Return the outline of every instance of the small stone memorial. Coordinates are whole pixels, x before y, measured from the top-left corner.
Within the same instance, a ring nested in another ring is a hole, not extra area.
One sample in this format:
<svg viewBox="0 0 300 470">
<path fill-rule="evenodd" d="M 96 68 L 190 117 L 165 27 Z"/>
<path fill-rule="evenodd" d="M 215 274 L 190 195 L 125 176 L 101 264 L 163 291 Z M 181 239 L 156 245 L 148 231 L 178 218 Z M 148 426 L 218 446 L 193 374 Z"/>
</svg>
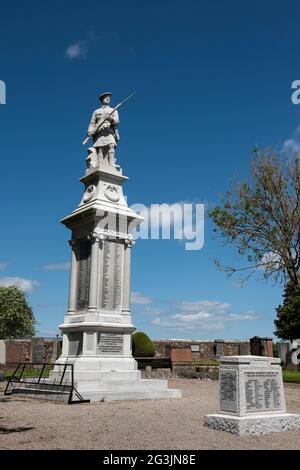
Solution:
<svg viewBox="0 0 300 470">
<path fill-rule="evenodd" d="M 241 435 L 256 435 L 291 430 L 300 429 L 300 415 L 287 413 L 286 408 L 280 359 L 258 356 L 247 355 L 242 356 L 227 356 L 221 358 L 220 371 L 220 412 L 216 414 L 205 415 L 205 425 L 215 429 Z"/>
</svg>

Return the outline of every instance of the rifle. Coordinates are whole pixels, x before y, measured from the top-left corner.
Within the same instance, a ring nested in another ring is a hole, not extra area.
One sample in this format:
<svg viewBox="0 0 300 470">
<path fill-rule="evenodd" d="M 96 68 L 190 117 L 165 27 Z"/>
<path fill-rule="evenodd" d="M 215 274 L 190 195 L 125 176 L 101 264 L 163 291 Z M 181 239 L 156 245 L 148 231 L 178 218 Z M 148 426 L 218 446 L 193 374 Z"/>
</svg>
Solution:
<svg viewBox="0 0 300 470">
<path fill-rule="evenodd" d="M 95 134 L 96 134 L 98 130 L 100 130 L 101 127 L 106 120 L 121 106 L 128 100 L 137 93 L 135 91 L 132 93 L 115 107 L 115 108 L 111 109 L 113 110 L 101 120 L 96 127 L 93 133 L 91 136 L 87 136 L 83 142 L 83 146 L 84 145 L 89 141 L 90 137 Z"/>
</svg>

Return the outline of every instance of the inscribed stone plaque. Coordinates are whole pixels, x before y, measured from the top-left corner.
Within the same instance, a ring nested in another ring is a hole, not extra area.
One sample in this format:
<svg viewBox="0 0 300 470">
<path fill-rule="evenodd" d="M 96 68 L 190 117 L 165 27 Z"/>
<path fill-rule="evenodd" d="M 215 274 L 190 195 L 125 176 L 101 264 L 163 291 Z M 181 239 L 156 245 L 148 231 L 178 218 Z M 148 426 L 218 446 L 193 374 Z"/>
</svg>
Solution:
<svg viewBox="0 0 300 470">
<path fill-rule="evenodd" d="M 238 408 L 237 397 L 237 371 L 233 370 L 220 370 L 220 410 L 230 412 L 237 412 Z"/>
<path fill-rule="evenodd" d="M 122 259 L 123 245 L 120 243 L 106 240 L 104 243 L 103 262 L 103 280 L 102 303 L 102 308 L 109 310 L 114 310 L 120 308 L 121 301 Z"/>
<path fill-rule="evenodd" d="M 100 336 L 98 344 L 98 352 L 102 354 L 114 355 L 115 354 L 122 354 L 123 352 L 123 347 L 124 337 L 122 334 L 104 333 L 100 333 Z"/>
<path fill-rule="evenodd" d="M 89 287 L 90 265 L 91 240 L 82 240 L 78 245 L 78 262 L 77 294 L 77 308 L 80 309 L 88 307 L 89 297 Z"/>
<path fill-rule="evenodd" d="M 200 349 L 199 345 L 191 345 L 191 351 L 194 352 L 198 352 Z"/>
<path fill-rule="evenodd" d="M 259 412 L 279 410 L 282 410 L 280 382 L 281 383 L 280 371 L 244 371 L 246 407 L 246 412 Z"/>
<path fill-rule="evenodd" d="M 83 316 L 81 317 L 74 317 L 70 318 L 70 323 L 79 323 L 84 321 L 84 317 Z"/>
</svg>

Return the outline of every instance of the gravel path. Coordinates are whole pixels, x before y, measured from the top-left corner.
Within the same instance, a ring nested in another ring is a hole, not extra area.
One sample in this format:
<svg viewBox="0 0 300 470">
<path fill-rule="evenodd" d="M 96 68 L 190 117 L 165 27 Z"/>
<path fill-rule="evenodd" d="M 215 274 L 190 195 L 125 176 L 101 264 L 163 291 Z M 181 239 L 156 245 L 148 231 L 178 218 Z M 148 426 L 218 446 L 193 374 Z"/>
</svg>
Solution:
<svg viewBox="0 0 300 470">
<path fill-rule="evenodd" d="M 203 416 L 208 413 L 216 412 L 218 408 L 218 382 L 193 379 L 173 379 L 168 382 L 171 388 L 181 388 L 184 396 L 180 399 L 166 400 L 91 403 L 93 404 L 72 405 L 13 397 L 3 397 L 3 383 L 0 389 L 0 449 L 101 449 L 105 450 L 116 449 L 165 449 L 300 449 L 300 431 L 291 431 L 264 436 L 252 437 L 240 437 L 203 427 Z M 288 412 L 300 413 L 300 386 L 290 384 L 285 386 Z"/>
</svg>

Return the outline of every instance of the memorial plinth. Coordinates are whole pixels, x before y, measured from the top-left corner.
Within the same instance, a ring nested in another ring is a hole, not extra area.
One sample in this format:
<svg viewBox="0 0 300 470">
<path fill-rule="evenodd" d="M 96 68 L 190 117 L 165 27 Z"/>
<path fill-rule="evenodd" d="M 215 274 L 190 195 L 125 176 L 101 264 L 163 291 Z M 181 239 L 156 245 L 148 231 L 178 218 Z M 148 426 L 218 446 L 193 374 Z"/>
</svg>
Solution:
<svg viewBox="0 0 300 470">
<path fill-rule="evenodd" d="M 81 180 L 85 187 L 82 199 L 78 207 L 68 216 L 63 219 L 62 223 L 73 232 L 70 244 L 72 252 L 70 279 L 69 306 L 63 324 L 59 326 L 63 334 L 63 344 L 62 353 L 50 378 L 59 377 L 59 365 L 68 363 L 74 366 L 74 386 L 84 398 L 93 401 L 132 399 L 155 399 L 181 397 L 181 391 L 169 389 L 166 380 L 143 380 L 132 355 L 131 336 L 135 329 L 132 321 L 130 307 L 130 279 L 131 249 L 134 244 L 132 232 L 133 228 L 143 220 L 140 216 L 128 207 L 124 197 L 122 185 L 128 178 L 123 175 L 120 167 L 103 163 L 93 167 L 88 159 L 88 168 L 85 176 Z"/>
<path fill-rule="evenodd" d="M 280 359 L 260 356 L 248 356 L 227 356 L 221 358 L 219 378 L 220 388 L 220 412 L 216 414 L 205 415 L 205 425 L 215 429 L 242 435 L 259 435 L 296 429 L 300 429 L 300 415 L 287 413 L 285 401 Z"/>
</svg>

